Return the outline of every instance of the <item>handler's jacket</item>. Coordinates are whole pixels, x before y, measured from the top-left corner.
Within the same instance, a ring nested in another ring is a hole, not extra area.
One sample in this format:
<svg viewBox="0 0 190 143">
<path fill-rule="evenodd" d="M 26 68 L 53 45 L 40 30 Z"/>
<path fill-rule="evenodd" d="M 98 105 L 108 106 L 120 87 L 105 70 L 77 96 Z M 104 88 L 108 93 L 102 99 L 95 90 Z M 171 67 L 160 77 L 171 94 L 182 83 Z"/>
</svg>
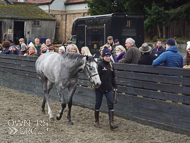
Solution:
<svg viewBox="0 0 190 143">
<path fill-rule="evenodd" d="M 111 68 L 110 62 L 107 62 L 105 60 L 101 61 L 98 65 L 98 70 L 101 82 L 101 86 L 98 88 L 100 91 L 107 92 L 112 90 L 112 87 L 117 88 L 116 82 L 115 79 L 115 74 L 113 66 Z"/>
</svg>

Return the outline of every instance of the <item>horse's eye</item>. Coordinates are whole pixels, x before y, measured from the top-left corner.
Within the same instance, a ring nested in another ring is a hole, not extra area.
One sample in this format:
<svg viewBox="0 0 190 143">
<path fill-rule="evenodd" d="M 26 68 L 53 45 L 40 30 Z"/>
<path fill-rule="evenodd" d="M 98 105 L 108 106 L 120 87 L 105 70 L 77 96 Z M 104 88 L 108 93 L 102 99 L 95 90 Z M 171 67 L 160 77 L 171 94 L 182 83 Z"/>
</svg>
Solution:
<svg viewBox="0 0 190 143">
<path fill-rule="evenodd" d="M 90 67 L 89 70 L 92 70 L 92 67 Z"/>
</svg>

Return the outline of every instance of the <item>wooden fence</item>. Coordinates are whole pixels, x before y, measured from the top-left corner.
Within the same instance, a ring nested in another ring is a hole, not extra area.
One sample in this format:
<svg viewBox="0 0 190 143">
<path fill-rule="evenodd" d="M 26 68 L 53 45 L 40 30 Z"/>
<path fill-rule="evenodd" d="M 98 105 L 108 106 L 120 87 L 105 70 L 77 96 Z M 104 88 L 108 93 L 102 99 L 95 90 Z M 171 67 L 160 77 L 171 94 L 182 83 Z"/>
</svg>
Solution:
<svg viewBox="0 0 190 143">
<path fill-rule="evenodd" d="M 121 64 L 114 64 L 116 76 L 116 80 L 118 87 L 118 102 L 115 106 L 115 114 L 138 122 L 167 130 L 173 131 L 190 135 L 190 69 L 185 69 L 162 67 L 155 67 L 143 65 Z M 43 97 L 43 91 L 40 82 L 37 77 L 34 64 L 35 65 L 36 57 L 28 57 L 8 55 L 0 55 L 0 85 L 26 92 L 39 95 L 39 96 Z M 80 73 L 79 81 L 77 89 L 73 98 L 73 102 L 78 105 L 94 109 L 95 103 L 95 94 L 88 79 L 84 75 L 83 73 Z M 55 100 L 59 100 L 55 87 L 54 87 L 50 93 L 51 98 Z M 108 111 L 105 97 L 101 109 L 103 111 Z M 67 89 L 64 93 L 67 94 Z"/>
</svg>

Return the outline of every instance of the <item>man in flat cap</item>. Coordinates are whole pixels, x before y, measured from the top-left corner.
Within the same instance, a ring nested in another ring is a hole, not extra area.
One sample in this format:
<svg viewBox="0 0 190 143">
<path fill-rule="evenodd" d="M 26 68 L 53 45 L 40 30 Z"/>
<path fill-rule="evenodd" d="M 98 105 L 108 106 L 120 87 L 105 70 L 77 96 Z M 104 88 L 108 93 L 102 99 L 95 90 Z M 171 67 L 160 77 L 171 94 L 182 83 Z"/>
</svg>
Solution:
<svg viewBox="0 0 190 143">
<path fill-rule="evenodd" d="M 111 49 L 110 48 L 111 52 L 111 53 L 113 57 L 114 60 L 116 55 L 115 45 L 113 39 L 113 37 L 112 36 L 108 36 L 107 39 L 107 43 L 105 44 L 110 45 Z"/>
</svg>

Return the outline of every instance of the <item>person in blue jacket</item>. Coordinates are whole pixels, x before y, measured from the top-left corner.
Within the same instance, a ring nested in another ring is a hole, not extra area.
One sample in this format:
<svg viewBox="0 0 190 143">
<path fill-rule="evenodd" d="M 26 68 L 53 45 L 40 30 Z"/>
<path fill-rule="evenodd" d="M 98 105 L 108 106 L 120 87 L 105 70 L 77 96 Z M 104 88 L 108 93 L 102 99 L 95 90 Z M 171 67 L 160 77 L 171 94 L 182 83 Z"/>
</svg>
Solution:
<svg viewBox="0 0 190 143">
<path fill-rule="evenodd" d="M 158 58 L 153 61 L 152 66 L 161 66 L 159 65 L 170 67 L 174 67 L 183 68 L 183 56 L 178 52 L 178 48 L 175 45 L 175 40 L 173 38 L 169 38 L 166 42 L 166 52 L 163 52 Z"/>
</svg>

